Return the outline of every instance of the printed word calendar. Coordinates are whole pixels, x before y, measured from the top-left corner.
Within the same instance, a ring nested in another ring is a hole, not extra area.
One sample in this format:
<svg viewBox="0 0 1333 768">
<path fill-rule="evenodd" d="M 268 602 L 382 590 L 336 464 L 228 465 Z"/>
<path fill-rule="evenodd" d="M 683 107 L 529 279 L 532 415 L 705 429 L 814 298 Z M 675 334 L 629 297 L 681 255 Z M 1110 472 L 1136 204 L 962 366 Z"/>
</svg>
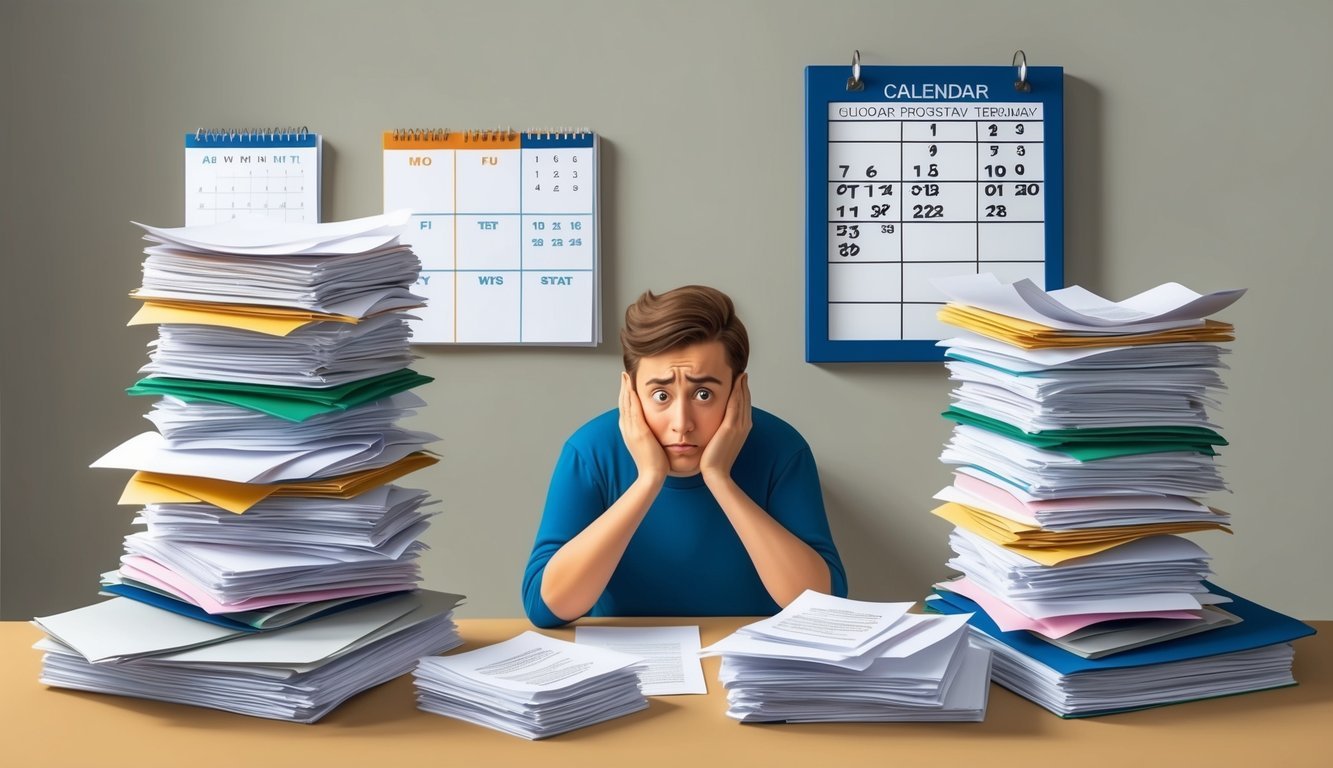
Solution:
<svg viewBox="0 0 1333 768">
<path fill-rule="evenodd" d="M 302 128 L 291 129 L 199 130 L 185 135 L 185 226 L 212 224 L 239 218 L 258 218 L 288 222 L 318 223 L 320 219 L 320 192 L 321 136 Z"/>
<path fill-rule="evenodd" d="M 600 339 L 597 136 L 590 132 L 545 132 L 405 130 L 384 133 L 384 211 L 408 208 L 413 212 L 406 240 L 424 263 L 415 292 L 428 298 L 427 308 L 415 311 L 414 343 L 596 345 Z"/>
<path fill-rule="evenodd" d="M 991 272 L 1005 282 L 1027 277 L 1050 290 L 1063 285 L 1063 70 L 1054 67 L 968 67 L 857 66 L 850 67 L 812 66 L 806 69 L 807 203 L 807 362 L 940 361 L 944 355 L 934 342 L 955 334 L 935 316 L 946 300 L 932 285 L 932 279 L 965 273 Z"/>
</svg>

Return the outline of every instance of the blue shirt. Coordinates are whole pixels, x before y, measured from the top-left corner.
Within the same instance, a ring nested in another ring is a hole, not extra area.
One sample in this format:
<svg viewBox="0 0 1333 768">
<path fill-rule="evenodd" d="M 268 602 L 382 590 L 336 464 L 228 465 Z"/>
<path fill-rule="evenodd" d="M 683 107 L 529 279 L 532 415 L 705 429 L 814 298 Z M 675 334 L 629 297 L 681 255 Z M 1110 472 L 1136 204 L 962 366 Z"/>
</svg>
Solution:
<svg viewBox="0 0 1333 768">
<path fill-rule="evenodd" d="M 604 592 L 587 615 L 594 616 L 662 616 L 771 615 L 780 610 L 766 590 L 738 535 L 699 474 L 687 477 L 669 477 L 633 535 Z M 619 499 L 639 475 L 618 428 L 619 412 L 613 409 L 589 421 L 568 439 L 555 466 L 541 521 L 523 579 L 522 589 L 526 615 L 538 627 L 555 627 L 567 622 L 553 614 L 540 595 L 545 565 L 556 552 Z M 828 527 L 816 466 L 808 444 L 793 427 L 770 413 L 753 408 L 752 429 L 733 466 L 732 479 L 761 508 L 820 555 L 829 567 L 832 594 L 847 595 L 845 572 Z"/>
</svg>

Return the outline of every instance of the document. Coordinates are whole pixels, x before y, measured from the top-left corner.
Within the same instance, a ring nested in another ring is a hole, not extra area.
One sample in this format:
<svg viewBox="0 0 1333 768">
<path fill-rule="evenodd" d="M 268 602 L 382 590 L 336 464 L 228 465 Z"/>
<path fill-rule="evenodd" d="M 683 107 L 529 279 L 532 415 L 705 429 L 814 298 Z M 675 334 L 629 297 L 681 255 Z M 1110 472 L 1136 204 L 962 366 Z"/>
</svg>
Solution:
<svg viewBox="0 0 1333 768">
<path fill-rule="evenodd" d="M 720 655 L 719 680 L 728 691 L 728 716 L 745 722 L 965 721 L 980 720 L 984 715 L 990 661 L 988 652 L 968 648 L 967 616 L 925 616 L 903 613 L 905 604 L 866 603 L 807 592 L 776 617 L 743 627 L 702 651 L 705 655 Z M 858 651 L 821 649 L 830 642 L 859 642 Z M 769 624 L 762 632 L 752 631 L 761 624 Z M 881 631 L 875 627 L 883 621 L 890 622 Z M 784 633 L 794 639 L 775 640 Z"/>
<path fill-rule="evenodd" d="M 217 253 L 261 255 L 305 253 L 354 253 L 366 248 L 367 243 L 377 241 L 394 242 L 410 218 L 410 211 L 401 210 L 379 215 L 336 222 L 299 224 L 261 220 L 232 220 L 222 224 L 172 228 L 153 227 L 133 222 L 147 233 L 145 239 L 163 243 L 171 243 Z"/>
<path fill-rule="evenodd" d="M 1008 284 L 1001 283 L 992 273 L 938 279 L 935 284 L 950 300 L 1007 316 L 1066 330 L 1139 331 L 1161 330 L 1199 324 L 1206 316 L 1220 311 L 1236 301 L 1245 293 L 1244 289 L 1227 290 L 1201 295 L 1177 283 L 1166 283 L 1120 302 L 1113 302 L 1077 286 L 1045 292 L 1027 278 Z"/>
<path fill-rule="evenodd" d="M 581 626 L 575 628 L 575 642 L 609 649 L 642 658 L 645 668 L 639 674 L 643 695 L 653 696 L 708 693 L 698 655 L 701 647 L 699 626 L 635 627 L 601 627 Z"/>
<path fill-rule="evenodd" d="M 876 603 L 843 599 L 807 590 L 776 615 L 743 627 L 741 633 L 772 641 L 829 650 L 850 651 L 870 646 L 908 611 L 912 603 Z"/>
<path fill-rule="evenodd" d="M 236 483 L 271 483 L 329 477 L 358 471 L 385 467 L 403 459 L 439 438 L 431 434 L 394 428 L 385 432 L 343 436 L 314 441 L 297 446 L 239 449 L 221 447 L 176 449 L 157 432 L 145 432 L 123 443 L 93 463 L 92 467 L 128 469 L 165 474 L 201 476 Z"/>
<path fill-rule="evenodd" d="M 452 656 L 421 658 L 415 674 L 419 708 L 429 712 L 452 717 L 531 739 L 544 738 L 638 711 L 649 706 L 640 689 L 637 657 L 602 648 L 571 643 L 528 631 L 504 642 Z"/>
</svg>

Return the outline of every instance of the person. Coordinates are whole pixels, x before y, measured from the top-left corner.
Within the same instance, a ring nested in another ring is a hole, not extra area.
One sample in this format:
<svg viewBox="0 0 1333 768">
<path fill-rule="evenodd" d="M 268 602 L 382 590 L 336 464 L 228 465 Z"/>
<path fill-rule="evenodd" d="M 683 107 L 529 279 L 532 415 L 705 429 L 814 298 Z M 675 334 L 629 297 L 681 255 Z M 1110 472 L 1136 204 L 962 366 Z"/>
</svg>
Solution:
<svg viewBox="0 0 1333 768">
<path fill-rule="evenodd" d="M 807 443 L 795 429 L 775 415 L 751 406 L 748 374 L 749 338 L 729 296 L 715 289 L 692 284 L 657 295 L 647 291 L 626 310 L 621 337 L 624 361 L 618 407 L 590 420 L 566 441 L 554 469 L 542 516 L 521 585 L 528 620 L 540 627 L 556 627 L 585 616 L 771 615 L 808 589 L 840 596 L 848 594 L 845 573 L 827 523 L 815 461 Z"/>
</svg>

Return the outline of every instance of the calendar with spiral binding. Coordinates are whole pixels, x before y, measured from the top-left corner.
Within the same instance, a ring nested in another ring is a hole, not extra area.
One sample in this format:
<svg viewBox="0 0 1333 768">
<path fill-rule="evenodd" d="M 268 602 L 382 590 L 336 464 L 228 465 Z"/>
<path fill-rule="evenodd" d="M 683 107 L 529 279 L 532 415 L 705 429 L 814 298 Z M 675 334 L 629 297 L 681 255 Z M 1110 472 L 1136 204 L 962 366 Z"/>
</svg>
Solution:
<svg viewBox="0 0 1333 768">
<path fill-rule="evenodd" d="M 210 224 L 239 219 L 260 219 L 292 223 L 317 223 L 320 219 L 320 191 L 321 137 L 305 128 L 240 129 L 200 129 L 185 134 L 185 226 Z"/>
<path fill-rule="evenodd" d="M 958 275 L 990 273 L 1006 283 L 1026 278 L 1050 290 L 1063 286 L 1063 70 L 1059 67 L 1027 67 L 1025 53 L 1018 51 L 1011 66 L 860 66 L 858 52 L 851 66 L 811 66 L 806 68 L 806 358 L 808 362 L 939 361 L 944 351 L 935 343 L 954 332 L 936 317 L 946 300 L 934 281 Z"/>
<path fill-rule="evenodd" d="M 588 130 L 493 130 L 401 129 L 383 133 L 384 211 L 411 209 L 412 215 L 404 241 L 410 243 L 424 265 L 415 291 L 429 300 L 414 326 L 414 343 L 596 346 L 601 340 L 597 136 Z"/>
</svg>

